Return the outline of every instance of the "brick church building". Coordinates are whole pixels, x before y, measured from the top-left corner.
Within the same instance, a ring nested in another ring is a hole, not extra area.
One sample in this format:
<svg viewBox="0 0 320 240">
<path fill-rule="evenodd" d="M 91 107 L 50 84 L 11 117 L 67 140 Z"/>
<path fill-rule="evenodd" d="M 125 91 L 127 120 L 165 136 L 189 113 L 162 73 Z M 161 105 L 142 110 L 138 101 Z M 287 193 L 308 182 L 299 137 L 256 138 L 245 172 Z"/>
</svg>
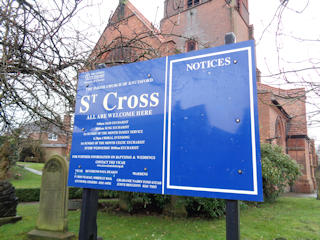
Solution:
<svg viewBox="0 0 320 240">
<path fill-rule="evenodd" d="M 237 42 L 246 41 L 253 38 L 253 26 L 249 24 L 248 0 L 164 0 L 164 15 L 160 25 L 160 29 L 155 28 L 129 1 L 120 0 L 119 4 L 89 58 L 92 68 L 110 66 L 130 62 L 140 61 L 204 48 L 213 47 L 225 44 L 225 34 L 234 32 Z M 257 69 L 258 103 L 261 142 L 265 142 L 280 145 L 284 150 L 288 154 L 300 164 L 302 169 L 302 175 L 293 187 L 292 191 L 308 193 L 313 192 L 316 188 L 315 169 L 318 165 L 318 161 L 313 140 L 308 137 L 305 100 L 306 94 L 304 88 L 286 90 L 272 87 L 261 83 Z"/>
</svg>

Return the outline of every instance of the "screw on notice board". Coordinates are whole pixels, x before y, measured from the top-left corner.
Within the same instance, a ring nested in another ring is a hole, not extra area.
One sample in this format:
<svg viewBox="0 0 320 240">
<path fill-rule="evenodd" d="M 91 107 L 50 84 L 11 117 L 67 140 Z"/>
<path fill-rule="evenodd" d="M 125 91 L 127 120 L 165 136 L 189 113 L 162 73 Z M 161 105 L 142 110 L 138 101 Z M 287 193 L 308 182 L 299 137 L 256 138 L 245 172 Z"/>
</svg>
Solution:
<svg viewBox="0 0 320 240">
<path fill-rule="evenodd" d="M 236 123 L 240 123 L 240 119 L 238 118 L 234 121 L 236 121 Z"/>
<path fill-rule="evenodd" d="M 147 171 L 147 168 L 144 168 L 144 171 Z"/>
<path fill-rule="evenodd" d="M 81 165 L 78 165 L 78 168 L 81 168 Z"/>
<path fill-rule="evenodd" d="M 236 64 L 239 62 L 236 60 L 234 60 L 233 63 Z"/>
<path fill-rule="evenodd" d="M 243 173 L 241 169 L 239 169 L 238 172 L 238 174 L 242 174 Z"/>
<path fill-rule="evenodd" d="M 85 128 L 80 129 L 83 131 L 85 131 Z"/>
<path fill-rule="evenodd" d="M 151 74 L 148 74 L 148 78 L 152 77 L 151 76 Z"/>
</svg>

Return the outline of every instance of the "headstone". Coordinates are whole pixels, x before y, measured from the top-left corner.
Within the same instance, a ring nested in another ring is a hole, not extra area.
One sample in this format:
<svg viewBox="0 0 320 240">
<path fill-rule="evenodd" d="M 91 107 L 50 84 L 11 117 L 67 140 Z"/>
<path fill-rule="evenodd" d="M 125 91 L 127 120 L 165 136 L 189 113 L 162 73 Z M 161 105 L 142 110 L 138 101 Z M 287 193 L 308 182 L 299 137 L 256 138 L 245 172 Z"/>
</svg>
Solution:
<svg viewBox="0 0 320 240">
<path fill-rule="evenodd" d="M 66 160 L 62 157 L 58 155 L 54 155 L 46 162 L 43 169 L 40 196 L 39 214 L 36 226 L 36 229 L 28 233 L 28 236 L 32 239 L 74 239 L 74 234 L 67 231 L 68 192 L 67 186 L 68 168 Z"/>
</svg>

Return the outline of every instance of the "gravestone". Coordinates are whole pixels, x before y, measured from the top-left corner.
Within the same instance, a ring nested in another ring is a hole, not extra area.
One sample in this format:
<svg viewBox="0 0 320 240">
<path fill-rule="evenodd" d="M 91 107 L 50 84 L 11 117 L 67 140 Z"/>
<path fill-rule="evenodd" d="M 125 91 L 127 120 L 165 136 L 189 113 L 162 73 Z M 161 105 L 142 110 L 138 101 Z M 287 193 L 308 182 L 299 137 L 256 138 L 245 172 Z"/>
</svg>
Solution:
<svg viewBox="0 0 320 240">
<path fill-rule="evenodd" d="M 45 164 L 43 170 L 40 194 L 40 198 L 39 215 L 37 220 L 36 229 L 35 229 L 28 233 L 29 238 L 34 239 L 74 239 L 74 234 L 67 231 L 68 192 L 67 186 L 68 168 L 66 160 L 62 157 L 58 155 L 53 155 Z"/>
</svg>

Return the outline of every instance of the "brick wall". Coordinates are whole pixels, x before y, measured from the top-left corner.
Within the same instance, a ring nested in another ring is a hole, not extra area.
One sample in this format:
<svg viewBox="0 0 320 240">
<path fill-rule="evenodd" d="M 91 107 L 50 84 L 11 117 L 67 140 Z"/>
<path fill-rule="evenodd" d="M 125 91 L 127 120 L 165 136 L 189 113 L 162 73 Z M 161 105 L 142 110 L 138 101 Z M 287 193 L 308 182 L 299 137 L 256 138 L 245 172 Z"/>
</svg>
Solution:
<svg viewBox="0 0 320 240">
<path fill-rule="evenodd" d="M 168 18 L 164 18 L 161 22 L 161 32 L 167 34 L 173 34 L 178 36 L 170 36 L 176 44 L 178 51 L 183 52 L 185 51 L 185 41 L 190 38 L 196 40 L 200 49 L 207 47 L 219 46 L 224 44 L 224 37 L 226 33 L 233 32 L 237 35 L 237 41 L 242 41 L 249 40 L 249 28 L 237 10 L 237 9 L 229 5 L 223 0 L 216 0 L 214 1 L 208 1 L 193 8 L 189 8 L 185 9 L 179 13 Z"/>
<path fill-rule="evenodd" d="M 309 140 L 306 138 L 301 138 L 303 137 L 299 138 L 289 138 L 288 141 L 288 153 L 291 157 L 297 161 L 297 162 L 301 167 L 302 174 L 298 180 L 293 187 L 293 190 L 297 192 L 310 193 L 314 191 L 316 189 L 314 175 L 314 169 L 315 168 L 311 167 L 312 159 L 309 158 Z"/>
<path fill-rule="evenodd" d="M 129 62 L 139 60 L 145 60 L 166 55 L 173 54 L 174 50 L 174 46 L 171 40 L 164 37 L 159 32 L 129 1 L 124 6 L 123 15 L 119 16 L 119 5 L 104 31 L 90 56 L 90 62 L 94 64 L 107 62 L 109 63 L 113 61 L 111 57 L 113 51 L 117 48 L 121 49 L 125 48 L 129 48 L 132 54 L 132 58 L 128 59 Z M 119 60 L 125 60 L 120 55 Z"/>
<path fill-rule="evenodd" d="M 260 138 L 262 142 L 271 143 L 276 144 L 282 147 L 285 152 L 286 150 L 286 145 L 287 129 L 289 121 L 288 117 L 285 113 L 281 111 L 281 108 L 273 103 L 273 93 L 265 91 L 261 91 L 258 95 L 258 106 L 259 118 Z"/>
<path fill-rule="evenodd" d="M 263 142 L 266 142 L 266 139 L 270 139 L 271 138 L 270 125 L 270 109 L 271 97 L 271 93 L 265 92 L 267 93 L 264 93 L 258 94 L 258 108 L 259 120 L 260 136 L 260 140 L 261 138 Z"/>
<path fill-rule="evenodd" d="M 306 108 L 306 94 L 304 88 L 290 89 L 288 90 L 277 88 L 272 87 L 264 84 L 258 83 L 258 88 L 261 93 L 263 91 L 272 93 L 274 98 L 278 101 L 285 110 L 292 118 L 290 122 L 288 131 L 288 135 L 307 135 L 307 131 Z"/>
<path fill-rule="evenodd" d="M 267 142 L 268 138 L 271 139 L 270 143 L 279 144 L 301 167 L 302 174 L 293 187 L 293 190 L 297 192 L 310 193 L 316 189 L 316 183 L 314 175 L 315 168 L 319 165 L 315 156 L 315 149 L 311 139 L 309 139 L 307 135 L 307 128 L 305 98 L 305 90 L 301 88 L 286 90 L 272 87 L 261 83 L 257 83 L 258 89 L 258 103 L 259 113 L 260 133 L 261 141 Z M 281 135 L 286 134 L 286 142 L 284 143 L 273 139 L 277 135 L 276 133 L 277 119 L 282 119 L 286 124 L 286 132 Z M 289 119 L 273 103 L 274 99 L 279 105 L 290 117 Z"/>
</svg>

